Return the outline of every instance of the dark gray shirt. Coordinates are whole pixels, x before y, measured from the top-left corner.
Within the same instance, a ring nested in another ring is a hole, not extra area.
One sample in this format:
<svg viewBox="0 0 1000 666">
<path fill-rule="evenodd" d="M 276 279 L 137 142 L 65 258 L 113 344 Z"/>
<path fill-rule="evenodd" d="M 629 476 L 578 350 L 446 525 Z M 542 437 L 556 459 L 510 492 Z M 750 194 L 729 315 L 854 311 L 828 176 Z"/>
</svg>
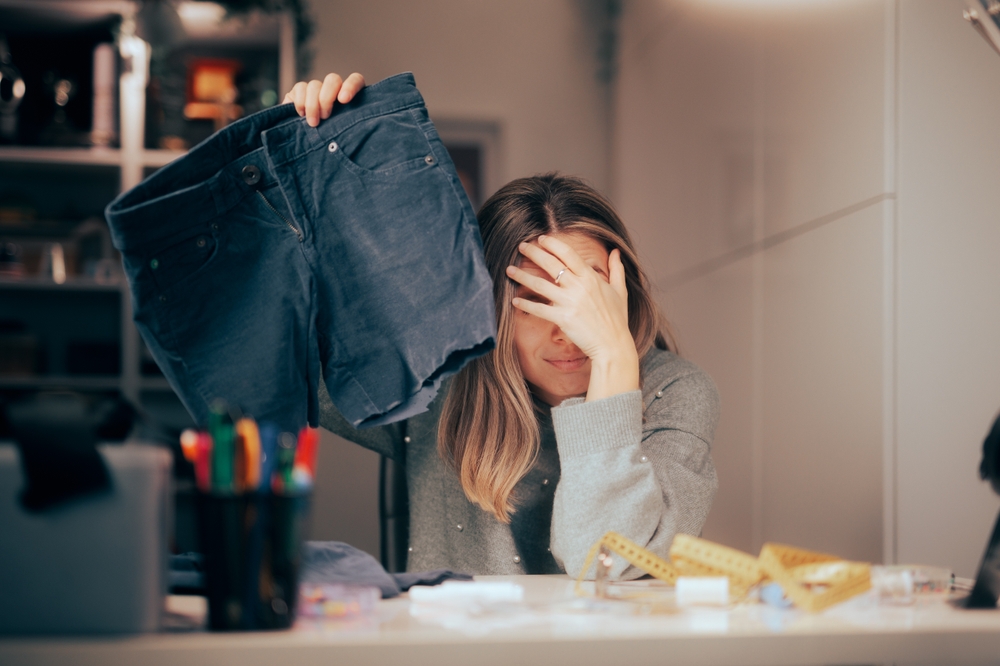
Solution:
<svg viewBox="0 0 1000 666">
<path fill-rule="evenodd" d="M 550 551 L 550 532 L 554 497 L 560 474 L 558 450 L 549 406 L 536 400 L 536 412 L 539 416 L 540 450 L 535 464 L 514 488 L 513 498 L 516 511 L 512 514 L 510 525 L 516 547 L 527 572 L 543 574 L 564 572 Z"/>
</svg>

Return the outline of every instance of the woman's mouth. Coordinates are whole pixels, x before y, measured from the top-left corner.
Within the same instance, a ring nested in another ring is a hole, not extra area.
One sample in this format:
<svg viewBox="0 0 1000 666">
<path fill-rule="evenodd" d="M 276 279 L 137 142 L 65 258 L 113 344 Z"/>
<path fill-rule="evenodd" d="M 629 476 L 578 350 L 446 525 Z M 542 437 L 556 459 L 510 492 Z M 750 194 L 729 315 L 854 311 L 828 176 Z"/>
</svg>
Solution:
<svg viewBox="0 0 1000 666">
<path fill-rule="evenodd" d="M 557 369 L 564 372 L 574 371 L 582 368 L 589 358 L 584 356 L 582 357 L 567 359 L 547 359 L 545 360 Z"/>
</svg>

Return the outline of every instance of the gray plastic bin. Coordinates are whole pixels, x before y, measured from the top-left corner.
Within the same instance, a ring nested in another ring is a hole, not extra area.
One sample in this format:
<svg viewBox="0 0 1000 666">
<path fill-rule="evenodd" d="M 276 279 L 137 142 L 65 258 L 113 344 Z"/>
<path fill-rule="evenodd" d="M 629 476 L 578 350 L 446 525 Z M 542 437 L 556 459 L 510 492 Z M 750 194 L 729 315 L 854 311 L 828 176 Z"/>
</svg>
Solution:
<svg viewBox="0 0 1000 666">
<path fill-rule="evenodd" d="M 167 587 L 168 539 L 170 520 L 171 454 L 160 447 L 136 444 L 98 446 L 112 477 L 114 491 L 110 494 L 85 498 L 40 514 L 26 513 L 16 499 L 24 485 L 16 447 L 0 443 L 0 634 L 134 633 L 159 630 Z"/>
</svg>

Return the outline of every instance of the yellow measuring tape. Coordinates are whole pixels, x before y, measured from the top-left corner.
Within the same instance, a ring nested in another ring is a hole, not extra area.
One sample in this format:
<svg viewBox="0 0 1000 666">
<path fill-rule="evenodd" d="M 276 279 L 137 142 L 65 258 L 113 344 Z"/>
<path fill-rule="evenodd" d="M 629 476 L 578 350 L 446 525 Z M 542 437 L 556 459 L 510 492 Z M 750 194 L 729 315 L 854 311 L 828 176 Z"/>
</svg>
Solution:
<svg viewBox="0 0 1000 666">
<path fill-rule="evenodd" d="M 670 557 L 675 566 L 687 576 L 726 576 L 729 580 L 730 596 L 733 601 L 743 598 L 752 587 L 762 580 L 764 575 L 757 559 L 738 550 L 685 534 L 676 535 L 670 550 Z"/>
<path fill-rule="evenodd" d="M 865 591 L 870 587 L 869 564 L 844 561 L 837 557 L 778 544 L 764 544 L 759 559 L 738 550 L 685 534 L 676 534 L 670 550 L 670 562 L 614 532 L 607 532 L 590 550 L 575 586 L 577 594 L 583 594 L 581 583 L 598 557 L 595 585 L 599 594 L 603 594 L 610 562 L 605 559 L 613 552 L 622 557 L 633 566 L 674 586 L 678 576 L 726 576 L 729 580 L 731 601 L 739 601 L 754 586 L 768 578 L 778 583 L 789 598 L 798 606 L 808 611 L 817 611 Z"/>
<path fill-rule="evenodd" d="M 672 564 L 613 531 L 609 531 L 592 547 L 588 554 L 582 570 L 576 582 L 575 590 L 578 595 L 583 595 L 581 584 L 584 578 L 602 547 L 623 557 L 626 561 L 647 573 L 672 585 L 676 583 L 679 572 Z M 600 576 L 602 563 L 598 563 L 598 576 Z"/>
<path fill-rule="evenodd" d="M 819 611 L 870 589 L 870 565 L 866 563 L 846 561 L 831 555 L 796 548 L 780 544 L 764 544 L 759 560 L 763 571 L 772 579 L 780 585 L 788 598 L 799 607 L 811 612 Z"/>
</svg>

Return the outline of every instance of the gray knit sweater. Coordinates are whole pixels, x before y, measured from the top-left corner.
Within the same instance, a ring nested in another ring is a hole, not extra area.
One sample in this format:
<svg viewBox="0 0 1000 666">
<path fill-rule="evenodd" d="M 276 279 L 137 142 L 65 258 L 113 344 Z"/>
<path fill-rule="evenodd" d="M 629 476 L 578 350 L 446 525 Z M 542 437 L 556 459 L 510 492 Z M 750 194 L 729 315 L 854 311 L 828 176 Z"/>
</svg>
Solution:
<svg viewBox="0 0 1000 666">
<path fill-rule="evenodd" d="M 437 453 L 436 432 L 447 384 L 425 413 L 408 420 L 405 441 L 400 423 L 357 431 L 338 413 L 320 381 L 320 423 L 324 428 L 383 455 L 405 461 L 410 511 L 409 571 L 445 568 L 477 574 L 579 573 L 590 547 L 610 529 L 665 557 L 676 532 L 699 535 L 718 486 L 710 448 L 719 413 L 719 398 L 713 381 L 695 365 L 667 351 L 653 349 L 642 361 L 643 388 L 589 403 L 580 398 L 567 400 L 539 420 L 542 444 L 537 464 L 513 491 L 517 510 L 510 525 L 500 522 L 466 498 L 457 476 Z M 611 577 L 632 580 L 643 573 L 616 557 Z"/>
</svg>

